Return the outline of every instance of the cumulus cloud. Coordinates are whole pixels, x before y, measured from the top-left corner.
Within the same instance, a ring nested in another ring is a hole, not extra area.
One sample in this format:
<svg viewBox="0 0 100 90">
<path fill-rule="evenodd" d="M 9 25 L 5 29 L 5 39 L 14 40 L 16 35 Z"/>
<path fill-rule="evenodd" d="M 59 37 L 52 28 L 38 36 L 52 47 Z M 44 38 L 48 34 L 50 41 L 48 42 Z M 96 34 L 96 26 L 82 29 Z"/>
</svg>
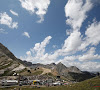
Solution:
<svg viewBox="0 0 100 90">
<path fill-rule="evenodd" d="M 87 49 L 85 48 L 90 45 L 92 46 L 95 45 L 95 46 L 99 44 L 100 42 L 100 22 L 94 21 L 91 25 L 90 24 L 85 32 L 86 37 L 84 39 L 82 43 L 79 48 L 79 50 Z"/>
<path fill-rule="evenodd" d="M 14 12 L 16 11 L 11 10 L 10 11 L 13 15 L 18 16 L 18 13 Z"/>
<path fill-rule="evenodd" d="M 21 6 L 32 14 L 34 13 L 40 17 L 40 20 L 37 22 L 42 23 L 40 22 L 44 21 L 44 16 L 47 12 L 48 7 L 50 3 L 50 0 L 18 0 L 21 2 Z"/>
<path fill-rule="evenodd" d="M 66 39 L 62 48 L 63 50 L 64 48 L 65 52 L 70 52 L 77 49 L 77 47 L 79 47 L 81 43 L 81 33 L 77 31 L 74 31 L 74 32 L 70 34 L 70 36 Z"/>
<path fill-rule="evenodd" d="M 100 59 L 100 55 L 96 54 L 95 55 L 95 50 L 96 48 L 95 47 L 91 47 L 88 51 L 87 49 L 87 52 L 82 54 L 83 55 L 74 55 L 66 56 L 60 61 L 73 61 L 77 60 L 82 62 L 86 61 L 99 60 Z"/>
<path fill-rule="evenodd" d="M 87 12 L 88 12 L 92 9 L 93 5 L 91 1 L 92 0 L 90 0 L 83 2 L 83 0 L 68 0 L 67 4 L 65 6 L 65 13 L 67 18 L 66 23 L 71 26 L 71 29 L 67 30 L 66 29 L 66 34 L 69 35 L 67 39 L 65 41 L 63 45 L 62 49 L 56 50 L 55 54 L 56 53 L 59 53 L 58 56 L 61 55 L 65 55 L 63 56 L 70 54 L 68 53 L 73 54 L 71 53 L 75 52 L 79 51 L 79 48 L 82 48 L 80 47 L 83 42 L 82 36 L 80 30 L 80 26 L 81 28 L 82 24 L 87 17 Z"/>
<path fill-rule="evenodd" d="M 72 61 L 76 60 L 78 56 L 65 56 L 63 60 L 64 61 Z"/>
<path fill-rule="evenodd" d="M 65 40 L 63 45 L 61 49 L 56 50 L 52 55 L 52 56 L 56 57 L 56 58 L 60 56 L 64 56 L 75 53 L 78 49 L 82 42 L 81 37 L 81 33 L 78 31 L 74 31 L 74 32 L 69 35 L 71 36 L 67 36 L 69 37 Z"/>
<path fill-rule="evenodd" d="M 88 61 L 83 62 L 69 61 L 62 61 L 62 60 L 60 61 L 68 67 L 71 66 L 75 66 L 79 68 L 80 70 L 85 71 L 91 71 L 89 72 L 96 71 L 100 71 L 100 63 L 98 62 L 94 62 L 90 61 L 86 62 Z"/>
<path fill-rule="evenodd" d="M 94 22 L 90 25 L 88 27 L 85 33 L 86 37 L 84 38 L 83 39 L 81 34 L 79 35 L 78 36 L 76 32 L 76 37 L 77 35 L 76 39 L 74 36 L 73 38 L 73 33 L 75 37 L 75 31 L 80 33 L 80 28 L 82 25 L 82 24 L 87 17 L 87 13 L 93 8 L 94 2 L 93 4 L 92 0 L 84 0 L 86 1 L 80 0 L 68 0 L 67 4 L 65 6 L 65 13 L 67 18 L 66 23 L 71 26 L 72 29 L 66 30 L 67 35 L 71 35 L 65 40 L 64 46 L 62 46 L 66 48 L 64 49 L 62 48 L 63 51 L 68 51 L 66 50 L 73 51 L 79 51 L 83 50 L 83 51 L 87 49 L 87 45 L 88 47 L 91 43 L 91 45 L 96 45 L 100 42 L 99 33 L 100 29 L 99 31 L 100 25 L 99 25 L 100 23 L 95 21 L 96 22 Z M 96 32 L 96 33 L 93 32 L 97 31 Z"/>
<path fill-rule="evenodd" d="M 43 42 L 40 43 L 36 43 L 34 48 L 30 50 L 34 53 L 36 53 L 36 56 L 39 57 L 43 56 L 45 52 L 45 48 L 48 43 L 49 45 L 49 42 L 52 37 L 50 36 L 49 36 L 45 38 Z"/>
<path fill-rule="evenodd" d="M 78 59 L 80 61 L 85 61 L 96 60 L 100 59 L 100 55 L 96 54 L 95 53 L 95 49 L 97 48 L 92 47 L 87 51 L 88 52 L 84 54 L 79 56 Z"/>
<path fill-rule="evenodd" d="M 96 45 L 100 43 L 100 22 L 95 21 L 95 22 L 90 25 L 87 29 L 85 33 L 87 37 L 87 41 L 93 45 Z"/>
<path fill-rule="evenodd" d="M 72 29 L 68 30 L 70 29 L 66 30 L 66 35 L 70 35 L 72 33 Z"/>
<path fill-rule="evenodd" d="M 47 53 L 45 53 L 45 48 L 47 45 L 48 43 L 49 45 L 50 40 L 52 37 L 51 36 L 47 36 L 41 43 L 36 43 L 34 47 L 30 49 L 31 50 L 26 52 L 27 55 L 25 57 L 21 57 L 21 59 L 33 62 L 35 63 L 36 62 L 40 62 L 45 64 L 46 63 L 52 62 L 52 59 L 51 61 L 47 59 L 49 59 L 49 57 Z"/>
<path fill-rule="evenodd" d="M 21 34 L 27 37 L 30 38 L 30 36 L 28 32 L 23 32 L 25 33 Z"/>
<path fill-rule="evenodd" d="M 74 30 L 80 29 L 81 26 L 84 21 L 87 17 L 87 12 L 92 9 L 93 5 L 91 2 L 91 0 L 85 0 L 85 4 L 83 1 L 84 0 L 68 0 L 68 1 L 65 7 L 65 14 L 67 18 L 66 23 L 70 25 Z"/>
<path fill-rule="evenodd" d="M 10 28 L 14 29 L 15 27 L 17 30 L 18 26 L 18 22 L 13 22 L 12 18 L 5 12 L 4 13 L 0 13 L 0 24 L 6 25 Z"/>
<path fill-rule="evenodd" d="M 26 52 L 27 56 L 31 56 L 31 52 L 29 51 Z"/>
</svg>

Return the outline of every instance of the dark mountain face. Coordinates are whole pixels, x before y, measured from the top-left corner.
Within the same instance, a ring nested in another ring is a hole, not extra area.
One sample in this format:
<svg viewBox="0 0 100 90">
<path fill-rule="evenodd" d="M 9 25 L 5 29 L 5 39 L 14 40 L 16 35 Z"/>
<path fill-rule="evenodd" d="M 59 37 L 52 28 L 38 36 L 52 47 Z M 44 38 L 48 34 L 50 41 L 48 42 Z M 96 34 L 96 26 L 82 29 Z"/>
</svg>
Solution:
<svg viewBox="0 0 100 90">
<path fill-rule="evenodd" d="M 8 47 L 6 47 L 0 43 L 0 52 L 4 53 L 6 55 L 10 58 L 14 60 L 18 60 L 17 59 L 13 54 L 13 53 L 10 52 L 7 48 Z"/>
</svg>

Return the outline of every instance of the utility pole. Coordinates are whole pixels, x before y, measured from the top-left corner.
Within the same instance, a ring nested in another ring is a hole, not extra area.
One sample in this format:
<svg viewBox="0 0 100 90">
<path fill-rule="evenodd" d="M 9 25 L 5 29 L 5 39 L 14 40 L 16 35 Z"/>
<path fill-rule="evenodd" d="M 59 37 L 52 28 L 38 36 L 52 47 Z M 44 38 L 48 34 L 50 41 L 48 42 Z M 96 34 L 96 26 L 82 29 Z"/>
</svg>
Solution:
<svg viewBox="0 0 100 90">
<path fill-rule="evenodd" d="M 20 90 L 20 74 L 18 74 L 18 82 L 19 90 Z"/>
</svg>

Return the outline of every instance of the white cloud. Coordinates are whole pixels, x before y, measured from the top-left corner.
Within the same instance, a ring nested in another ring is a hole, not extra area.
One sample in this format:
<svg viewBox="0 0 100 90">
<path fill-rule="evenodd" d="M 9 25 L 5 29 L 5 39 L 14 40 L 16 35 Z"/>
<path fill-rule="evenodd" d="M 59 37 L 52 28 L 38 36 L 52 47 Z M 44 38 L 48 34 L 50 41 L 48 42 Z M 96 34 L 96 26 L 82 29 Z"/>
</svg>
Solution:
<svg viewBox="0 0 100 90">
<path fill-rule="evenodd" d="M 28 32 L 23 32 L 25 33 L 21 34 L 27 37 L 30 38 L 30 36 Z"/>
<path fill-rule="evenodd" d="M 65 56 L 64 59 L 64 61 L 73 61 L 77 59 L 77 56 Z"/>
<path fill-rule="evenodd" d="M 100 22 L 96 22 L 96 21 L 90 25 L 87 29 L 85 33 L 87 37 L 87 41 L 93 45 L 96 45 L 100 43 Z"/>
<path fill-rule="evenodd" d="M 18 16 L 18 13 L 14 12 L 16 11 L 11 10 L 10 11 L 13 15 Z"/>
<path fill-rule="evenodd" d="M 66 30 L 66 35 L 70 35 L 72 32 L 71 28 L 70 30 Z"/>
<path fill-rule="evenodd" d="M 49 36 L 44 39 L 45 40 L 40 43 L 36 43 L 34 48 L 30 50 L 34 53 L 36 53 L 36 56 L 39 57 L 43 56 L 45 52 L 45 48 L 48 43 L 49 45 L 49 42 L 52 37 L 50 36 Z"/>
<path fill-rule="evenodd" d="M 64 44 L 61 49 L 56 50 L 53 55 L 57 58 L 57 57 L 61 56 L 65 56 L 69 54 L 71 54 L 77 51 L 79 46 L 80 46 L 82 42 L 81 37 L 81 33 L 77 31 L 74 31 L 74 32 L 70 34 L 70 35 L 64 42 Z"/>
<path fill-rule="evenodd" d="M 69 56 L 65 56 L 64 59 L 61 60 L 64 61 L 62 60 L 67 61 L 71 61 L 78 60 L 83 62 L 86 61 L 91 61 L 89 60 L 93 61 L 91 60 L 96 60 L 100 59 L 100 55 L 96 54 L 95 53 L 95 49 L 97 48 L 92 47 L 88 50 L 86 51 L 88 52 L 81 54 L 83 55 L 75 55 Z"/>
<path fill-rule="evenodd" d="M 18 26 L 18 22 L 13 22 L 12 18 L 5 12 L 4 13 L 0 13 L 0 24 L 6 25 L 10 28 L 14 29 L 15 27 L 17 30 Z"/>
<path fill-rule="evenodd" d="M 54 45 L 51 47 L 56 48 L 57 48 L 57 45 Z"/>
<path fill-rule="evenodd" d="M 100 63 L 98 62 L 94 62 L 88 61 L 90 62 L 84 62 L 81 64 L 80 62 L 79 66 L 81 70 L 88 71 L 100 71 Z"/>
<path fill-rule="evenodd" d="M 77 49 L 77 46 L 78 48 L 81 44 L 81 33 L 77 31 L 73 31 L 75 32 L 71 33 L 69 37 L 65 40 L 64 44 L 65 45 L 61 48 L 65 50 L 65 52 L 70 52 Z"/>
<path fill-rule="evenodd" d="M 29 56 L 31 56 L 31 52 L 29 51 L 28 51 L 25 53 Z"/>
<path fill-rule="evenodd" d="M 60 62 L 61 62 L 67 66 L 67 67 L 71 66 L 75 66 L 79 68 L 80 70 L 85 71 L 100 71 L 100 62 L 94 62 L 90 61 L 86 62 L 82 62 L 70 61 L 65 61 L 61 60 Z"/>
<path fill-rule="evenodd" d="M 79 50 L 83 50 L 86 49 L 87 46 L 91 45 L 95 45 L 95 46 L 99 44 L 100 42 L 100 22 L 94 21 L 91 25 L 90 24 L 85 32 L 86 37 L 84 39 L 82 43 L 79 48 Z"/>
<path fill-rule="evenodd" d="M 100 59 L 100 55 L 96 54 L 95 53 L 95 49 L 97 48 L 91 47 L 90 50 L 89 49 L 87 53 L 80 56 L 78 58 L 79 61 L 83 61 L 96 60 Z"/>
<path fill-rule="evenodd" d="M 0 29 L 0 33 L 4 34 L 8 34 L 8 32 L 5 32 L 5 30 L 1 28 Z"/>
<path fill-rule="evenodd" d="M 25 60 L 30 61 L 36 63 L 34 62 L 45 63 L 43 64 L 48 63 L 52 62 L 51 58 L 49 61 L 49 57 L 48 53 L 45 53 L 45 48 L 47 45 L 48 43 L 49 45 L 50 40 L 52 37 L 51 36 L 47 36 L 41 43 L 36 43 L 34 47 L 31 49 L 29 49 L 31 50 L 26 52 L 27 56 L 21 57 L 19 57 L 23 60 Z"/>
<path fill-rule="evenodd" d="M 99 44 L 99 36 L 96 37 L 98 38 L 96 41 L 95 36 L 98 35 L 94 33 L 93 37 L 92 34 L 95 30 L 99 33 L 98 30 L 99 26 L 97 22 L 95 22 L 95 25 L 91 25 L 91 26 L 87 28 L 89 29 L 93 29 L 91 30 L 86 30 L 86 36 L 87 37 L 83 38 L 79 30 L 81 29 L 79 28 L 83 25 L 82 24 L 87 17 L 87 13 L 92 9 L 94 4 L 93 3 L 91 0 L 84 0 L 86 1 L 80 0 L 68 0 L 68 1 L 65 7 L 65 13 L 67 18 L 66 23 L 72 27 L 72 29 L 66 30 L 66 34 L 69 35 L 70 35 L 65 41 L 64 45 L 61 51 L 68 52 L 72 51 L 76 52 L 82 50 L 83 50 L 83 51 L 87 49 L 86 47 L 91 44 L 94 45 L 93 42 L 94 39 L 95 43 L 94 41 L 95 45 L 98 41 Z M 89 37 L 89 33 L 91 36 L 92 37 Z M 75 31 L 77 32 L 79 33 L 75 33 Z M 94 27 L 95 29 L 93 32 Z M 91 35 L 90 33 L 91 31 Z M 76 34 L 76 38 L 75 36 Z"/>
<path fill-rule="evenodd" d="M 68 1 L 65 7 L 65 13 L 67 18 L 66 23 L 70 25 L 74 30 L 80 29 L 81 26 L 83 22 L 87 17 L 87 12 L 92 9 L 93 5 L 91 2 L 91 0 L 85 0 L 85 4 L 83 1 L 84 0 L 68 0 Z"/>
<path fill-rule="evenodd" d="M 79 30 L 81 29 L 79 28 L 83 25 L 82 24 L 87 17 L 87 12 L 91 10 L 93 6 L 93 3 L 92 5 L 91 0 L 86 1 L 88 0 L 85 1 L 87 2 L 83 2 L 83 0 L 68 0 L 68 1 L 65 7 L 65 13 L 67 18 L 66 23 L 72 27 L 72 29 L 66 30 L 66 34 L 69 35 L 67 39 L 65 41 L 62 47 L 62 49 L 56 50 L 54 54 L 55 56 L 55 53 L 59 55 L 58 56 L 62 55 L 64 56 L 70 54 L 75 53 L 80 50 L 79 48 L 83 42 L 82 36 Z"/>
<path fill-rule="evenodd" d="M 50 3 L 50 0 L 18 0 L 21 2 L 21 6 L 32 14 L 34 13 L 40 17 L 40 20 L 37 22 L 42 23 L 40 22 L 44 21 L 44 15 L 46 14 L 48 7 Z"/>
</svg>

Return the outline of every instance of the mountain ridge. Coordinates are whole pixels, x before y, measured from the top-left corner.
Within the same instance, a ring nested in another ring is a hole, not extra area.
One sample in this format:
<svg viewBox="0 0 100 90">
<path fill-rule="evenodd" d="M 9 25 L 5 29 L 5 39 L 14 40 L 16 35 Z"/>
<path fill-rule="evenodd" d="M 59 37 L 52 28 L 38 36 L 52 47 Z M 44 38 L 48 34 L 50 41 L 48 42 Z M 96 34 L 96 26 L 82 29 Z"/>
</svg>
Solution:
<svg viewBox="0 0 100 90">
<path fill-rule="evenodd" d="M 60 76 L 65 78 L 68 79 L 76 80 L 77 78 L 78 81 L 87 79 L 92 77 L 94 76 L 89 73 L 85 72 L 83 72 L 75 66 L 67 67 L 63 64 L 60 62 L 57 64 L 53 63 L 45 65 L 43 64 L 38 63 L 36 64 L 32 64 L 31 62 L 23 61 L 15 57 L 13 53 L 6 47 L 2 44 L 0 42 L 0 76 L 14 75 L 12 74 L 15 73 L 20 73 L 22 75 L 33 75 L 37 74 L 40 75 L 48 73 L 49 74 L 55 77 L 56 76 Z M 81 79 L 78 80 L 78 78 L 79 78 Z"/>
</svg>

